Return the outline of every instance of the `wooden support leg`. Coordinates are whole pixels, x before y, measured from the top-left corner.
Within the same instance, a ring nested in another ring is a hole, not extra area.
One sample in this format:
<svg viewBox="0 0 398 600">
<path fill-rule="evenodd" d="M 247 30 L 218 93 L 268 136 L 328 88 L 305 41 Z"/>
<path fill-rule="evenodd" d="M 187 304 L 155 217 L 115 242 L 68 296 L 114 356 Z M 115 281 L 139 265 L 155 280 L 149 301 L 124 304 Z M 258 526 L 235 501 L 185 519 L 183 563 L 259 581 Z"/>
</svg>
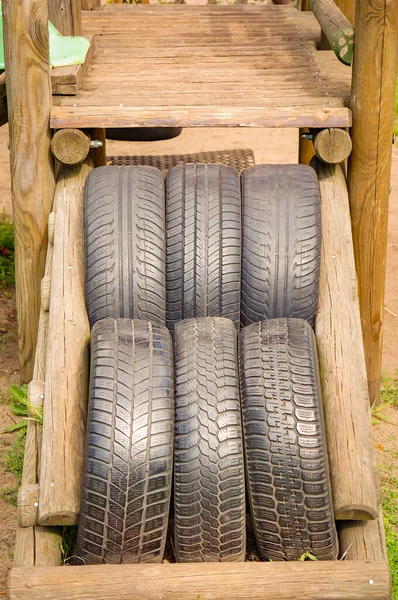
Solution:
<svg viewBox="0 0 398 600">
<path fill-rule="evenodd" d="M 352 135 L 353 149 L 349 163 L 348 180 L 356 268 L 358 277 L 361 318 L 367 368 L 370 403 L 379 397 L 381 372 L 383 315 L 386 261 L 389 193 L 391 164 L 391 144 L 392 138 L 397 55 L 398 3 L 394 0 L 385 0 L 378 2 L 371 0 L 358 0 L 356 10 L 355 44 L 352 91 L 353 128 Z"/>
<path fill-rule="evenodd" d="M 49 12 L 49 19 L 62 35 L 69 36 L 77 36 L 81 35 L 81 16 L 82 4 L 81 0 L 48 0 Z"/>
<path fill-rule="evenodd" d="M 51 139 L 49 121 L 52 102 L 48 47 L 47 0 L 3 0 L 4 45 L 10 136 L 10 157 L 13 200 L 13 213 L 15 232 L 16 280 L 16 293 L 21 383 L 29 382 L 32 376 L 35 353 L 40 305 L 40 284 L 44 271 L 47 242 L 47 221 L 53 198 L 55 185 L 50 144 Z"/>
<path fill-rule="evenodd" d="M 106 166 L 106 129 L 98 128 L 93 130 L 92 136 L 92 140 L 102 143 L 102 145 L 91 149 L 89 155 L 93 162 L 95 167 Z"/>
<path fill-rule="evenodd" d="M 314 150 L 312 140 L 302 136 L 309 133 L 308 127 L 303 129 L 299 129 L 299 164 L 309 165 L 311 160 L 314 155 Z"/>
</svg>

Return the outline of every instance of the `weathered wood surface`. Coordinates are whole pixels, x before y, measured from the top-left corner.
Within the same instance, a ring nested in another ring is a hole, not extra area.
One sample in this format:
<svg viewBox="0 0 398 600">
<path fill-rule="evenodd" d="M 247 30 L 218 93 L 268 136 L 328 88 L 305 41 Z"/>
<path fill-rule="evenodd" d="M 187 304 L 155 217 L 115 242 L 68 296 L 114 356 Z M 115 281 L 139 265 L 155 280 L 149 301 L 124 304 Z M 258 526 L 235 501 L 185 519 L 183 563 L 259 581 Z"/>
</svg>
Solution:
<svg viewBox="0 0 398 600">
<path fill-rule="evenodd" d="M 29 382 L 32 378 L 40 308 L 40 283 L 44 272 L 47 241 L 47 220 L 51 207 L 55 185 L 50 144 L 49 118 L 52 104 L 48 49 L 47 0 L 23 0 L 19 1 L 5 0 L 3 6 L 4 45 L 10 138 L 10 158 L 13 201 L 13 214 L 15 233 L 16 283 L 16 299 L 18 319 L 19 356 L 21 383 Z"/>
<path fill-rule="evenodd" d="M 141 565 L 97 565 L 93 566 L 23 569 L 12 569 L 8 584 L 9 600 L 41 600 L 45 597 L 54 600 L 140 600 L 144 599 L 159 600 L 250 600 L 272 599 L 277 600 L 390 600 L 391 589 L 389 569 L 384 561 L 366 562 L 362 561 L 298 562 L 285 562 L 228 564 L 224 563 Z"/>
<path fill-rule="evenodd" d="M 358 277 L 360 305 L 370 399 L 371 403 L 378 398 L 380 389 L 387 237 L 390 176 L 391 168 L 391 147 L 394 111 L 395 79 L 397 60 L 398 2 L 394 0 L 362 0 L 357 6 L 352 95 L 353 125 L 351 133 L 353 148 L 349 163 L 348 179 L 355 258 Z"/>
<path fill-rule="evenodd" d="M 83 11 L 87 11 L 100 10 L 101 8 L 101 0 L 82 0 L 82 9 Z"/>
<path fill-rule="evenodd" d="M 39 523 L 43 525 L 71 525 L 77 522 L 81 496 L 88 384 L 88 345 L 90 332 L 85 303 L 85 276 L 83 215 L 84 203 L 84 185 L 86 177 L 92 167 L 92 162 L 87 159 L 85 163 L 76 166 L 70 171 L 66 170 L 58 188 L 53 253 L 53 269 L 51 289 L 45 381 L 42 451 L 40 470 Z"/>
<path fill-rule="evenodd" d="M 37 515 L 39 495 L 39 488 L 38 484 L 28 484 L 20 487 L 18 493 L 18 512 L 19 522 L 22 527 L 31 527 L 37 524 Z"/>
<path fill-rule="evenodd" d="M 341 556 L 345 555 L 345 560 L 383 560 L 387 561 L 387 555 L 382 511 L 380 506 L 377 519 L 370 521 L 341 521 L 337 523 L 338 527 L 340 551 Z"/>
<path fill-rule="evenodd" d="M 91 135 L 87 132 L 77 129 L 61 129 L 56 132 L 53 137 L 51 143 L 51 150 L 54 156 L 61 162 L 68 165 L 74 165 L 83 162 L 90 150 L 91 140 Z"/>
<path fill-rule="evenodd" d="M 343 162 L 350 156 L 352 149 L 352 142 L 349 134 L 345 129 L 332 128 L 324 129 L 315 135 L 313 144 L 315 155 L 323 162 L 330 164 L 338 164 Z"/>
<path fill-rule="evenodd" d="M 84 16 L 85 33 L 99 33 L 89 70 L 76 96 L 56 98 L 50 125 L 55 128 L 71 127 L 190 126 L 238 126 L 345 127 L 350 125 L 350 112 L 347 106 L 350 96 L 350 70 L 341 65 L 332 52 L 318 52 L 315 45 L 320 32 L 315 18 L 288 6 L 182 6 L 172 5 L 163 7 L 118 5 Z M 140 53 L 140 63 L 131 63 L 130 55 Z"/>
<path fill-rule="evenodd" d="M 313 12 L 320 24 L 322 31 L 325 35 L 331 47 L 340 61 L 347 65 L 352 65 L 354 38 L 354 28 L 333 0 L 308 0 Z"/>
<path fill-rule="evenodd" d="M 81 35 L 81 0 L 48 0 L 48 5 L 49 19 L 62 35 L 69 36 L 77 36 Z"/>
<path fill-rule="evenodd" d="M 52 93 L 55 95 L 76 95 L 89 68 L 95 52 L 96 37 L 93 35 L 86 35 L 86 37 L 90 43 L 90 46 L 88 50 L 83 64 L 61 67 L 57 67 L 51 70 Z"/>
<path fill-rule="evenodd" d="M 376 490 L 376 472 L 365 364 L 358 301 L 358 292 L 353 251 L 348 196 L 345 178 L 341 165 L 327 165 L 316 161 L 321 194 L 322 238 L 318 309 L 315 327 L 318 348 L 325 420 L 335 516 L 338 520 L 352 520 L 376 519 L 378 512 L 378 502 Z"/>
</svg>

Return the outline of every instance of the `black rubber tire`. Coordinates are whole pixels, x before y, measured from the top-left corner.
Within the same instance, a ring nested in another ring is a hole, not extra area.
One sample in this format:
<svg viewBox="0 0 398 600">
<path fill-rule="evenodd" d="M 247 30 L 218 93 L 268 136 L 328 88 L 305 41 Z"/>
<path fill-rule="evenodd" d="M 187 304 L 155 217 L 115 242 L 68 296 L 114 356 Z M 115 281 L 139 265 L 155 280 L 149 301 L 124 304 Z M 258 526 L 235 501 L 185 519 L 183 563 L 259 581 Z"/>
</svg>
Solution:
<svg viewBox="0 0 398 600">
<path fill-rule="evenodd" d="M 306 319 L 313 327 L 317 308 L 320 263 L 321 233 L 320 193 L 315 171 L 310 167 L 303 165 L 261 165 L 247 168 L 242 175 L 243 226 L 242 231 L 242 288 L 241 321 L 243 326 L 265 319 L 284 317 L 293 317 Z"/>
<path fill-rule="evenodd" d="M 245 493 L 243 449 L 237 363 L 236 331 L 231 321 L 223 318 L 188 319 L 175 326 L 175 350 L 176 388 L 174 494 L 175 534 L 175 554 L 178 562 L 210 562 L 243 561 L 245 557 L 246 532 L 245 527 Z"/>
<path fill-rule="evenodd" d="M 87 178 L 85 192 L 86 293 L 86 302 L 90 325 L 106 317 L 147 319 L 153 322 L 165 323 L 166 312 L 165 263 L 165 214 L 164 183 L 160 169 L 144 166 L 114 166 L 95 168 Z"/>
<path fill-rule="evenodd" d="M 110 140 L 128 141 L 137 142 L 148 142 L 172 139 L 180 135 L 182 131 L 182 128 L 172 127 L 143 127 L 137 128 L 108 128 L 106 131 L 106 138 Z"/>
<path fill-rule="evenodd" d="M 302 319 L 274 319 L 250 325 L 240 332 L 239 355 L 247 484 L 254 530 L 260 557 L 264 560 L 297 560 L 308 551 L 321 560 L 333 560 L 337 558 L 338 546 L 332 502 L 316 345 L 315 336 L 309 324 Z"/>
<path fill-rule="evenodd" d="M 172 479 L 174 407 L 173 354 L 170 332 L 163 326 L 146 321 L 123 319 L 106 319 L 96 324 L 92 330 L 90 387 L 86 439 L 84 483 L 76 549 L 76 555 L 88 563 L 115 563 L 162 562 L 167 531 Z"/>
<path fill-rule="evenodd" d="M 241 241 L 241 203 L 239 174 L 234 168 L 217 164 L 188 164 L 174 168 L 169 172 L 166 182 L 167 263 L 166 287 L 167 291 L 167 324 L 170 329 L 174 328 L 175 323 L 182 319 L 198 317 L 225 317 L 231 319 L 238 328 L 240 319 Z"/>
</svg>

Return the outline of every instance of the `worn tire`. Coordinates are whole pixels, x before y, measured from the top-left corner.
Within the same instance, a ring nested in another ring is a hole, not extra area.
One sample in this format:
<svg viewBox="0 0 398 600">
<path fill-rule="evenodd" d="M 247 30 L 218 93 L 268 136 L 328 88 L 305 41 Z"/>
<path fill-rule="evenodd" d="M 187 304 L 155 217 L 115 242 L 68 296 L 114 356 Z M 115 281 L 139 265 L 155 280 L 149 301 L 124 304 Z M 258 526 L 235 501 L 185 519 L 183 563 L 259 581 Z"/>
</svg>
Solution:
<svg viewBox="0 0 398 600">
<path fill-rule="evenodd" d="M 175 138 L 181 134 L 183 128 L 171 127 L 134 127 L 132 128 L 108 128 L 106 131 L 106 138 L 110 140 L 128 141 L 137 142 L 149 142 L 166 140 Z"/>
<path fill-rule="evenodd" d="M 242 176 L 242 194 L 243 216 L 242 241 L 242 291 L 241 320 L 243 326 L 265 319 L 284 317 L 293 317 L 306 319 L 313 327 L 317 308 L 320 262 L 321 228 L 320 199 L 319 186 L 315 172 L 312 168 L 304 165 L 261 165 L 246 169 Z"/>
<path fill-rule="evenodd" d="M 189 164 L 184 166 L 177 166 L 169 172 L 166 182 L 167 263 L 166 287 L 167 291 L 167 324 L 171 330 L 179 320 L 197 317 L 225 317 L 231 319 L 238 327 L 240 318 L 241 242 L 241 204 L 239 175 L 235 169 L 223 165 L 213 164 Z"/>
<path fill-rule="evenodd" d="M 231 320 L 219 318 L 186 319 L 175 326 L 175 353 L 176 387 L 174 493 L 175 531 L 175 554 L 178 562 L 200 562 L 243 561 L 245 557 L 245 491 L 243 450 L 237 364 L 236 332 Z"/>
<path fill-rule="evenodd" d="M 322 408 L 321 392 L 315 336 L 308 323 L 298 319 L 274 319 L 250 325 L 241 331 L 239 346 L 240 376 L 247 480 L 252 519 L 259 553 L 262 559 L 283 560 L 296 560 L 308 551 L 321 560 L 336 560 L 338 547 L 333 511 Z"/>
<path fill-rule="evenodd" d="M 164 326 L 146 321 L 123 319 L 105 319 L 93 327 L 91 347 L 91 370 L 82 501 L 77 540 L 76 555 L 86 563 L 162 562 L 166 538 L 172 481 L 174 409 L 173 352 L 170 333 Z"/>
<path fill-rule="evenodd" d="M 121 167 L 113 166 L 94 169 L 87 178 L 85 193 L 86 292 L 86 302 L 90 325 L 106 317 L 147 319 L 153 322 L 165 323 L 166 310 L 165 271 L 165 211 L 163 178 L 160 170 L 152 167 Z"/>
</svg>

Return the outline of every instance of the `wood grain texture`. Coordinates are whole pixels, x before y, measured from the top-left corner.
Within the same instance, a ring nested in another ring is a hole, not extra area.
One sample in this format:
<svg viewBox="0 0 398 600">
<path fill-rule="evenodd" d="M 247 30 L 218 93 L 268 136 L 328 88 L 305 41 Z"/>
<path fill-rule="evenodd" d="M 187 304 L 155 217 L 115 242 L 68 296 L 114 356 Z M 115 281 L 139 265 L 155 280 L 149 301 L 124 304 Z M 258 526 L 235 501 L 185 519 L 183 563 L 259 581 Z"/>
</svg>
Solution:
<svg viewBox="0 0 398 600">
<path fill-rule="evenodd" d="M 107 162 L 106 155 L 106 130 L 103 128 L 97 128 L 92 131 L 92 140 L 101 142 L 102 146 L 95 148 L 90 149 L 89 157 L 93 162 L 95 167 L 106 166 Z"/>
<path fill-rule="evenodd" d="M 326 37 L 331 47 L 340 61 L 347 65 L 351 65 L 353 56 L 354 34 L 354 29 L 343 13 L 333 0 L 308 0 L 313 12 L 321 26 L 322 30 Z"/>
<path fill-rule="evenodd" d="M 40 471 L 39 521 L 40 525 L 71 525 L 77 522 L 80 505 L 82 482 L 88 383 L 88 345 L 90 333 L 85 301 L 84 229 L 83 220 L 84 198 L 84 185 L 86 177 L 93 165 L 88 158 L 85 163 L 64 170 L 57 187 L 55 228 L 53 254 L 53 269 L 51 289 L 45 382 L 42 451 Z"/>
<path fill-rule="evenodd" d="M 53 137 L 51 143 L 51 150 L 54 156 L 61 162 L 68 165 L 73 165 L 78 164 L 84 161 L 90 151 L 91 137 L 88 133 L 78 129 L 61 129 L 56 132 Z"/>
<path fill-rule="evenodd" d="M 313 144 L 315 155 L 323 162 L 330 164 L 338 164 L 343 162 L 350 156 L 352 149 L 352 142 L 349 134 L 345 129 L 330 128 L 328 129 L 324 129 L 316 133 Z"/>
<path fill-rule="evenodd" d="M 81 35 L 81 0 L 48 0 L 48 5 L 49 19 L 53 25 L 57 28 L 60 33 L 66 36 L 77 36 Z"/>
<path fill-rule="evenodd" d="M 85 14 L 83 26 L 85 34 L 95 34 L 95 51 L 88 71 L 76 96 L 56 98 L 50 125 L 55 128 L 72 127 L 197 126 L 283 126 L 300 127 L 345 126 L 349 125 L 350 70 L 341 65 L 332 52 L 319 52 L 315 49 L 320 30 L 313 15 L 302 13 L 289 6 L 180 6 L 107 5 L 102 11 Z M 130 55 L 139 52 L 140 62 L 132 64 Z"/>
<path fill-rule="evenodd" d="M 363 0 L 357 3 L 356 26 L 356 43 L 354 51 L 353 83 L 352 88 L 353 126 L 351 133 L 353 148 L 349 163 L 348 179 L 355 258 L 359 287 L 359 296 L 370 399 L 371 403 L 379 397 L 380 388 L 387 237 L 391 155 L 395 89 L 395 77 L 397 62 L 398 2 L 394 0 Z"/>
<path fill-rule="evenodd" d="M 319 178 L 321 196 L 322 238 L 318 309 L 315 327 L 318 348 L 329 461 L 330 467 L 335 518 L 339 520 L 360 520 L 375 519 L 378 514 L 378 502 L 376 490 L 376 471 L 366 373 L 359 312 L 357 284 L 353 251 L 347 187 L 342 167 L 338 165 L 327 165 L 315 160 Z"/>
<path fill-rule="evenodd" d="M 18 514 L 19 524 L 23 527 L 31 527 L 37 524 L 37 518 L 39 494 L 39 488 L 38 484 L 22 485 L 18 491 Z"/>
<path fill-rule="evenodd" d="M 42 600 L 47 597 L 56 600 L 187 600 L 262 600 L 266 599 L 279 600 L 390 600 L 391 589 L 389 568 L 384 561 L 365 562 L 361 561 L 338 561 L 249 563 L 233 564 L 224 563 L 137 565 L 97 565 L 93 566 L 23 569 L 12 568 L 8 586 L 9 600 Z"/>
<path fill-rule="evenodd" d="M 49 116 L 52 104 L 48 49 L 47 0 L 4 0 L 3 6 L 4 47 L 10 138 L 10 158 L 13 199 L 13 214 L 15 235 L 16 285 L 16 299 L 18 319 L 18 334 L 21 383 L 29 382 L 32 377 L 40 308 L 40 283 L 44 272 L 47 241 L 47 220 L 51 207 L 55 185 L 50 144 Z"/>
<path fill-rule="evenodd" d="M 348 20 L 350 24 L 354 25 L 355 23 L 355 18 L 356 0 L 335 0 L 336 5 L 337 5 L 344 14 Z"/>
<path fill-rule="evenodd" d="M 340 547 L 340 555 L 345 554 L 345 560 L 383 560 L 387 561 L 387 554 L 382 511 L 380 506 L 377 519 L 370 521 L 342 521 L 338 522 L 338 528 Z"/>
<path fill-rule="evenodd" d="M 82 10 L 87 11 L 100 10 L 101 8 L 101 0 L 82 0 L 81 5 L 82 3 Z"/>
</svg>

